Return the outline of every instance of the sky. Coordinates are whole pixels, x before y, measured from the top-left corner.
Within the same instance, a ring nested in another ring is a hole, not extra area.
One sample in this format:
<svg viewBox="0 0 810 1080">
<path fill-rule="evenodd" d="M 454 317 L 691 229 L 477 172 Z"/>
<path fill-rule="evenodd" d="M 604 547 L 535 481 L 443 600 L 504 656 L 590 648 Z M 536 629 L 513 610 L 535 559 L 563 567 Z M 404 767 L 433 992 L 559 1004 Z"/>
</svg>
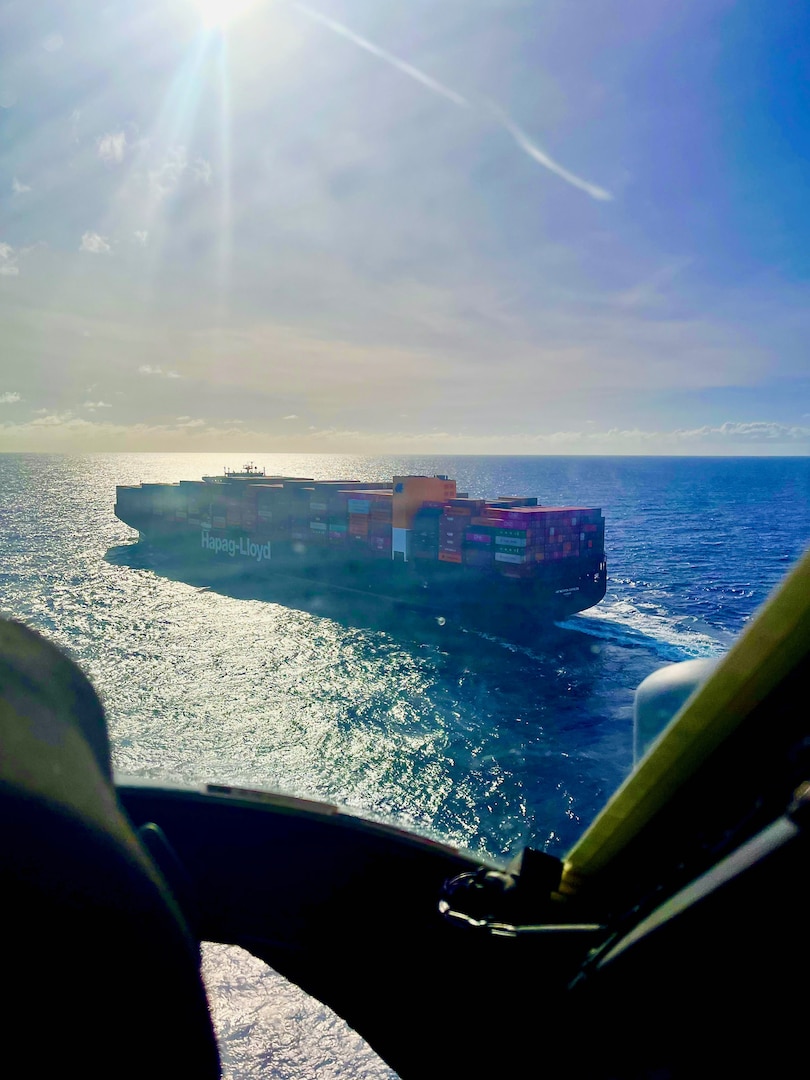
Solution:
<svg viewBox="0 0 810 1080">
<path fill-rule="evenodd" d="M 810 8 L 803 0 L 520 0 L 144 0 L 0 0 L 0 452 L 186 451 L 359 453 L 807 455 L 810 443 Z"/>
</svg>

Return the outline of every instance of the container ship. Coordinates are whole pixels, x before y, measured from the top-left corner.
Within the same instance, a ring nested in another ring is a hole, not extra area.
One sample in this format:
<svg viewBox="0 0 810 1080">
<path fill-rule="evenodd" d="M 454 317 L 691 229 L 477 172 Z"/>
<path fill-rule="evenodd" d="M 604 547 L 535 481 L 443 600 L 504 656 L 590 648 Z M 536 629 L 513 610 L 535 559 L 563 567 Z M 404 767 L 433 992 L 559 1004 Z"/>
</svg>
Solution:
<svg viewBox="0 0 810 1080">
<path fill-rule="evenodd" d="M 137 531 L 143 543 L 195 562 L 208 561 L 212 575 L 277 575 L 313 589 L 360 593 L 427 611 L 439 619 L 499 632 L 530 631 L 598 604 L 607 591 L 602 509 L 579 506 L 545 506 L 532 497 L 502 496 L 489 500 L 458 492 L 456 481 L 446 476 L 395 475 L 389 483 L 273 476 L 249 462 L 241 470 L 175 483 L 144 483 L 116 487 L 115 516 Z"/>
</svg>

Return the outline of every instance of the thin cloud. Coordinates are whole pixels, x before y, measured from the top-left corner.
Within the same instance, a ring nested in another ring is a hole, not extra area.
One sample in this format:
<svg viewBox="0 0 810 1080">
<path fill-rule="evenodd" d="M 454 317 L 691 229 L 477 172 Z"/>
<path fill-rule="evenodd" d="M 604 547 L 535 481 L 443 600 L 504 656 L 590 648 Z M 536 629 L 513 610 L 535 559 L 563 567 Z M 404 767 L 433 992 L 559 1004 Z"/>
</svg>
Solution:
<svg viewBox="0 0 810 1080">
<path fill-rule="evenodd" d="M 775 444 L 798 449 L 810 446 L 810 427 L 794 426 L 768 422 L 727 422 L 720 425 L 666 431 L 616 428 L 594 431 L 561 430 L 544 433 L 515 432 L 511 434 L 454 432 L 436 429 L 429 432 L 370 432 L 343 430 L 338 428 L 310 429 L 310 437 L 326 449 L 342 452 L 354 451 L 408 453 L 479 453 L 483 450 L 493 453 L 650 453 L 650 447 L 666 446 L 671 452 L 692 454 L 721 448 L 725 451 L 740 452 L 742 448 L 754 450 L 770 448 Z"/>
<path fill-rule="evenodd" d="M 209 162 L 203 158 L 199 157 L 194 160 L 191 167 L 193 175 L 196 181 L 205 185 L 210 185 L 212 178 L 212 168 Z"/>
<path fill-rule="evenodd" d="M 117 164 L 122 162 L 124 157 L 127 141 L 124 131 L 116 133 L 109 133 L 102 136 L 97 140 L 97 148 L 98 156 L 104 161 L 109 164 Z"/>
<path fill-rule="evenodd" d="M 359 35 L 346 26 L 300 3 L 295 3 L 294 7 L 307 17 L 343 37 L 407 75 L 429 89 L 461 107 L 470 108 L 470 101 L 461 94 Z M 571 185 L 583 191 L 597 201 L 611 201 L 613 197 L 610 192 L 580 177 L 563 167 L 532 141 L 507 114 L 490 102 L 488 106 L 500 125 L 511 135 L 517 146 L 533 160 Z"/>
<path fill-rule="evenodd" d="M 171 149 L 165 158 L 156 168 L 149 171 L 148 176 L 149 187 L 153 198 L 159 200 L 174 193 L 178 186 L 188 166 L 187 152 L 184 146 L 178 146 Z"/>
<path fill-rule="evenodd" d="M 394 67 L 436 93 L 446 98 L 458 106 L 468 107 L 469 103 L 465 97 L 431 77 L 419 69 L 414 67 L 359 35 L 344 25 L 323 15 L 304 5 L 295 3 L 294 7 L 307 17 L 329 29 Z"/>
<path fill-rule="evenodd" d="M 102 408 L 111 408 L 112 406 L 108 403 L 101 401 L 95 402 L 89 401 L 84 402 L 82 407 L 90 410 L 94 410 Z"/>
<path fill-rule="evenodd" d="M 282 416 L 282 420 L 288 421 L 292 421 L 297 419 L 299 418 L 297 414 L 290 414 L 283 417 Z"/>
<path fill-rule="evenodd" d="M 158 366 L 148 365 L 141 365 L 138 369 L 139 373 L 148 376 L 156 376 L 173 379 L 181 378 L 179 374 L 171 370 L 165 370 Z"/>
<path fill-rule="evenodd" d="M 149 235 L 147 230 L 136 230 L 133 235 L 136 243 L 141 246 L 146 246 L 148 239 L 148 235 Z"/>
<path fill-rule="evenodd" d="M 85 232 L 82 237 L 80 245 L 80 251 L 96 254 L 108 254 L 113 251 L 106 237 L 104 237 L 94 232 Z"/>
<path fill-rule="evenodd" d="M 681 437 L 689 438 L 711 436 L 726 439 L 741 439 L 755 441 L 804 441 L 810 439 L 810 428 L 798 425 L 786 425 L 776 422 L 757 421 L 753 422 L 726 422 L 717 427 L 702 427 L 697 429 L 675 432 Z"/>
<path fill-rule="evenodd" d="M 655 305 L 661 302 L 664 297 L 663 289 L 668 285 L 685 269 L 691 264 L 692 260 L 688 258 L 679 258 L 657 269 L 647 280 L 641 282 L 634 287 L 619 294 L 616 299 L 616 303 L 620 307 L 629 309 Z"/>
<path fill-rule="evenodd" d="M 42 409 L 25 423 L 0 422 L 0 447 L 7 450 L 124 449 L 140 451 L 157 443 L 168 449 L 236 452 L 248 442 L 261 442 L 268 452 L 304 452 L 430 454 L 510 453 L 543 454 L 615 453 L 647 455 L 655 446 L 676 454 L 773 452 L 775 445 L 783 446 L 788 453 L 806 450 L 810 445 L 810 428 L 769 422 L 728 422 L 714 426 L 664 431 L 614 428 L 598 431 L 559 430 L 550 432 L 475 433 L 438 429 L 428 431 L 363 431 L 310 425 L 308 433 L 298 437 L 261 428 L 246 430 L 231 420 L 209 425 L 205 420 L 180 417 L 172 424 L 115 424 L 92 417 L 77 416 L 73 411 L 53 412 Z"/>
<path fill-rule="evenodd" d="M 498 122 L 512 137 L 517 145 L 531 158 L 541 165 L 573 186 L 585 192 L 594 199 L 600 201 L 610 201 L 614 198 L 611 193 L 604 189 L 587 181 L 566 169 L 554 160 L 534 143 L 529 138 L 523 130 L 507 115 L 493 103 L 488 103 Z"/>
<path fill-rule="evenodd" d="M 14 392 L 7 392 L 0 394 L 0 404 L 13 404 L 19 402 L 21 399 L 21 394 Z"/>
<path fill-rule="evenodd" d="M 17 276 L 20 270 L 16 264 L 16 254 L 12 246 L 8 243 L 0 242 L 0 275 L 9 276 Z"/>
<path fill-rule="evenodd" d="M 23 183 L 15 176 L 12 180 L 12 190 L 14 194 L 20 194 L 28 192 L 32 190 L 30 185 Z"/>
<path fill-rule="evenodd" d="M 45 412 L 23 424 L 0 422 L 0 449 L 18 451 L 30 449 L 37 451 L 48 450 L 52 451 L 123 450 L 136 451 L 145 444 L 159 443 L 172 449 L 183 450 L 195 449 L 210 452 L 212 448 L 230 452 L 235 440 L 241 441 L 253 435 L 224 425 L 206 425 L 206 421 L 196 420 L 189 425 L 143 423 L 130 425 L 123 425 L 77 415 L 70 411 L 58 412 Z M 271 440 L 271 446 L 279 452 L 286 448 L 282 439 Z M 265 438 L 259 432 L 255 438 Z"/>
<path fill-rule="evenodd" d="M 20 428 L 28 427 L 35 428 L 52 428 L 60 426 L 71 420 L 74 416 L 73 412 L 69 410 L 59 413 L 51 413 L 44 410 L 38 410 L 36 414 L 37 419 L 30 421 L 28 425 L 19 425 Z M 89 421 L 77 421 L 80 423 L 89 424 Z"/>
<path fill-rule="evenodd" d="M 744 422 L 728 421 L 718 425 L 705 425 L 695 428 L 680 428 L 668 431 L 613 428 L 607 431 L 582 433 L 580 437 L 592 441 L 606 441 L 614 444 L 621 441 L 642 442 L 653 444 L 717 444 L 739 442 L 762 445 L 775 442 L 784 443 L 810 443 L 810 427 L 799 425 L 786 425 L 778 422 L 764 421 Z"/>
</svg>

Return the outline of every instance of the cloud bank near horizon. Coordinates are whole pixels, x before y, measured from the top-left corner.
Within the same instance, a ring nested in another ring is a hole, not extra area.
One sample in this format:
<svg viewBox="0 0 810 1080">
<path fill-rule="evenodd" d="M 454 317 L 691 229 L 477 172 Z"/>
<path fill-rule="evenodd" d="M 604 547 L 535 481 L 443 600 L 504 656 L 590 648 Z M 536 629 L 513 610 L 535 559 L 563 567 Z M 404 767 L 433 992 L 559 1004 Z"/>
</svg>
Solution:
<svg viewBox="0 0 810 1080">
<path fill-rule="evenodd" d="M 788 425 L 766 421 L 750 422 L 728 421 L 720 425 L 662 431 L 633 428 L 562 430 L 546 433 L 515 432 L 508 435 L 439 431 L 417 432 L 377 432 L 299 425 L 300 430 L 292 435 L 280 427 L 302 418 L 294 415 L 279 416 L 279 429 L 247 427 L 240 421 L 221 422 L 183 415 L 170 422 L 126 424 L 80 416 L 75 409 L 55 411 L 41 410 L 31 418 L 0 421 L 0 452 L 29 452 L 38 450 L 79 452 L 82 447 L 107 452 L 138 450 L 145 440 L 164 452 L 211 449 L 237 453 L 249 448 L 276 453 L 300 453 L 419 454 L 615 455 L 654 456 L 662 452 L 700 456 L 770 452 L 777 446 L 784 457 L 810 453 L 810 426 Z M 101 402 L 84 402 L 81 407 L 91 411 L 114 406 Z M 19 394 L 0 395 L 0 402 L 18 403 Z"/>
</svg>

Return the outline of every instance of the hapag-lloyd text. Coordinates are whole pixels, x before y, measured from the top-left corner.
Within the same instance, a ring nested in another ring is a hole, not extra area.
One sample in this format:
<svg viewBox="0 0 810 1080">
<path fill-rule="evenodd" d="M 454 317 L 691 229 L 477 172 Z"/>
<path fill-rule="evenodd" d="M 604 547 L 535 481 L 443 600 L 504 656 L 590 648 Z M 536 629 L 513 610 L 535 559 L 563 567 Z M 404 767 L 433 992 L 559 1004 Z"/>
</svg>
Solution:
<svg viewBox="0 0 810 1080">
<path fill-rule="evenodd" d="M 201 534 L 201 547 L 212 551 L 218 554 L 225 554 L 232 558 L 237 556 L 254 559 L 258 562 L 271 559 L 271 545 L 269 541 L 263 544 L 253 542 L 244 537 L 238 539 L 232 538 L 211 537 L 208 531 L 203 530 Z"/>
</svg>

